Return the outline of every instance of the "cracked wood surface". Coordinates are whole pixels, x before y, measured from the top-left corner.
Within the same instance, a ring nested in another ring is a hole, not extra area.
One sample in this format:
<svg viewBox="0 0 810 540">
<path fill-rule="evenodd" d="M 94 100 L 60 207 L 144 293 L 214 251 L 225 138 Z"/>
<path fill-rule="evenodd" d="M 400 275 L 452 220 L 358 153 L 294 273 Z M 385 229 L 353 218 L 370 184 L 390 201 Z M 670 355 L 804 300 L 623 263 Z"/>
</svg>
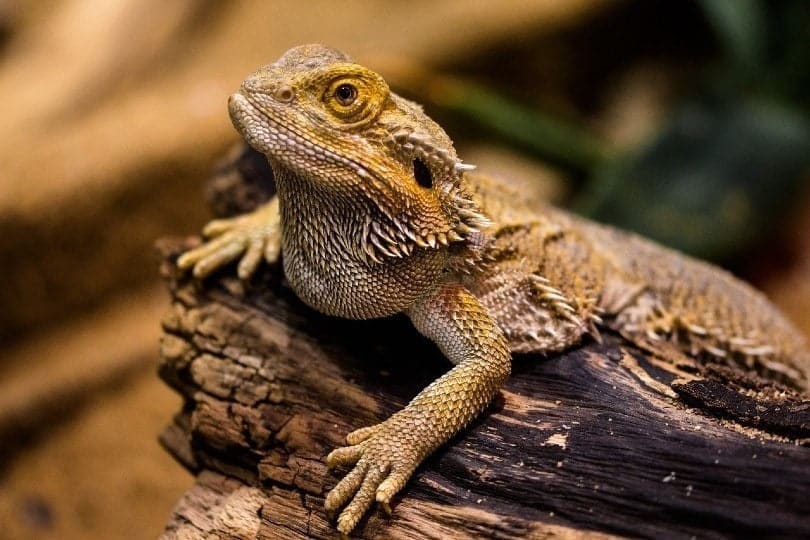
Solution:
<svg viewBox="0 0 810 540">
<path fill-rule="evenodd" d="M 575 537 L 587 534 L 654 537 L 757 535 L 808 536 L 810 532 L 810 450 L 810 402 L 766 385 L 758 387 L 724 371 L 709 378 L 685 375 L 608 335 L 603 345 L 592 343 L 546 360 L 533 356 L 515 356 L 512 378 L 487 413 L 427 461 L 395 501 L 393 518 L 376 513 L 362 521 L 355 534 L 365 538 Z M 165 319 L 159 375 L 187 400 L 161 438 L 164 445 L 184 466 L 197 474 L 197 482 L 177 504 L 167 526 L 164 538 L 329 538 L 337 535 L 323 512 L 323 496 L 338 480 L 324 466 L 323 457 L 351 430 L 383 420 L 449 367 L 438 352 L 401 317 L 377 321 L 347 321 L 325 317 L 305 307 L 285 285 L 278 268 L 271 268 L 244 285 L 228 269 L 201 286 L 177 274 L 173 260 L 188 244 L 178 240 L 160 244 L 173 307 Z M 250 153 L 236 153 L 209 186 L 209 195 L 220 214 L 243 210 L 273 189 L 266 168 Z"/>
</svg>

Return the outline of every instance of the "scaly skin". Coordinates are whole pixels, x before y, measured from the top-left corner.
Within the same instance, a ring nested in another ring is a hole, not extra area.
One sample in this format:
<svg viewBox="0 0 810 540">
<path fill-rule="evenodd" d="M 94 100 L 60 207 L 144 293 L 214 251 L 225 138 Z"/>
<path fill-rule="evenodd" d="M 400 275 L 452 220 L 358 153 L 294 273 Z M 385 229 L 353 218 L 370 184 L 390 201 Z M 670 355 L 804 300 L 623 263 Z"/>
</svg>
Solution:
<svg viewBox="0 0 810 540">
<path fill-rule="evenodd" d="M 327 458 L 328 466 L 354 466 L 326 497 L 326 511 L 339 514 L 337 529 L 347 535 L 375 501 L 386 507 L 424 459 L 485 409 L 510 373 L 510 351 L 552 353 L 570 347 L 589 335 L 598 340 L 600 326 L 615 329 L 631 342 L 665 356 L 680 355 L 698 362 L 732 362 L 805 390 L 810 363 L 804 338 L 761 295 L 727 273 L 627 233 L 585 221 L 512 192 L 509 185 L 468 172 L 474 168 L 459 161 L 450 139 L 417 105 L 392 93 L 381 76 L 352 62 L 340 52 L 318 45 L 299 46 L 251 75 L 228 101 L 232 122 L 249 144 L 266 155 L 277 181 L 277 197 L 249 215 L 211 222 L 203 232 L 211 241 L 182 255 L 178 264 L 201 279 L 231 260 L 240 259 L 238 275 L 247 279 L 263 260 L 274 264 L 282 254 L 284 272 L 300 299 L 325 314 L 361 319 L 407 313 L 416 328 L 435 343 L 455 366 L 385 422 L 348 434 L 348 446 L 334 450 Z"/>
</svg>

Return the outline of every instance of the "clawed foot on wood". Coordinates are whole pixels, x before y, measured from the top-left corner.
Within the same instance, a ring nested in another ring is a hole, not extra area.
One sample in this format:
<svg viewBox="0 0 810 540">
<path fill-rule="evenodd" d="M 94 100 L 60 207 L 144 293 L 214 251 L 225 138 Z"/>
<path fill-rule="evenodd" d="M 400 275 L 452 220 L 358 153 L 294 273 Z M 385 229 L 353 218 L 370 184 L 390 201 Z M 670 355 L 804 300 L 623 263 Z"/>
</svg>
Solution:
<svg viewBox="0 0 810 540">
<path fill-rule="evenodd" d="M 413 441 L 408 440 L 407 432 L 396 426 L 396 415 L 387 421 L 373 426 L 361 428 L 347 435 L 346 439 L 349 446 L 337 448 L 327 456 L 327 464 L 330 468 L 354 466 L 352 470 L 330 491 L 326 498 L 325 507 L 328 514 L 334 517 L 340 509 L 346 505 L 337 518 L 337 528 L 344 535 L 352 531 L 357 523 L 376 501 L 387 514 L 391 514 L 390 503 L 393 496 L 403 488 L 421 460 Z"/>
<path fill-rule="evenodd" d="M 238 268 L 238 274 L 241 279 L 247 279 L 254 273 L 263 259 L 271 265 L 279 259 L 281 247 L 281 238 L 279 218 L 279 205 L 277 197 L 273 199 L 253 212 L 248 214 L 229 219 L 220 219 L 209 222 L 203 230 L 203 235 L 210 240 L 183 254 L 178 260 L 178 267 L 183 270 L 193 269 L 194 277 L 204 278 L 222 266 L 240 257 Z"/>
</svg>

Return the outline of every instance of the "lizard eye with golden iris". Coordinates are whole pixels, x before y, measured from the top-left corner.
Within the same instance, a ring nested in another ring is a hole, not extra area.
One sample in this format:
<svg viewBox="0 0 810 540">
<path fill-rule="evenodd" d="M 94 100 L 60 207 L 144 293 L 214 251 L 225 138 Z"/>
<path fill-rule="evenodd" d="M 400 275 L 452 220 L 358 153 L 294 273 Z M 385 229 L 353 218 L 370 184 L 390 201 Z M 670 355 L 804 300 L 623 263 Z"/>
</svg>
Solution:
<svg viewBox="0 0 810 540">
<path fill-rule="evenodd" d="M 335 91 L 335 96 L 337 100 L 341 105 L 345 106 L 349 106 L 353 104 L 357 98 L 357 89 L 354 85 L 344 83 L 337 87 Z"/>
<path fill-rule="evenodd" d="M 366 122 L 372 121 L 380 111 L 387 97 L 387 87 L 382 80 L 378 81 L 367 74 L 358 74 L 353 71 L 359 71 L 350 65 L 346 66 L 340 65 L 333 78 L 324 89 L 321 99 L 326 110 L 330 115 L 330 120 L 334 120 L 340 128 L 354 129 Z"/>
</svg>

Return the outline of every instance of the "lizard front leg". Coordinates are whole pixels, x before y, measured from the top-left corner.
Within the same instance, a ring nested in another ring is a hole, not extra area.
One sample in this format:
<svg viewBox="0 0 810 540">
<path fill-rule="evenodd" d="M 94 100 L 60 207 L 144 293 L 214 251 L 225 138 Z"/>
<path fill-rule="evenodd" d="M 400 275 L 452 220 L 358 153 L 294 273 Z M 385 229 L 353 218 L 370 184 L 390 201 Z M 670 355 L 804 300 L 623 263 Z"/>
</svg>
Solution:
<svg viewBox="0 0 810 540">
<path fill-rule="evenodd" d="M 241 256 L 238 268 L 238 274 L 241 279 L 247 279 L 254 273 L 262 259 L 273 265 L 280 255 L 281 241 L 279 205 L 278 196 L 272 199 L 249 214 L 238 216 L 234 218 L 214 220 L 208 223 L 203 230 L 203 235 L 211 240 L 183 254 L 178 260 L 178 267 L 183 270 L 193 268 L 194 277 L 203 278 L 222 266 Z"/>
<path fill-rule="evenodd" d="M 326 458 L 329 467 L 354 464 L 353 468 L 325 498 L 326 511 L 332 514 L 349 502 L 338 518 L 338 530 L 347 535 L 376 500 L 388 511 L 391 498 L 404 486 L 416 468 L 426 457 L 460 430 L 481 412 L 491 400 L 510 374 L 511 358 L 507 343 L 498 325 L 476 298 L 458 283 L 444 283 L 409 310 L 408 314 L 416 328 L 435 343 L 455 367 L 423 390 L 403 409 L 381 424 L 356 430 L 346 437 L 350 446 L 336 449 Z"/>
</svg>

